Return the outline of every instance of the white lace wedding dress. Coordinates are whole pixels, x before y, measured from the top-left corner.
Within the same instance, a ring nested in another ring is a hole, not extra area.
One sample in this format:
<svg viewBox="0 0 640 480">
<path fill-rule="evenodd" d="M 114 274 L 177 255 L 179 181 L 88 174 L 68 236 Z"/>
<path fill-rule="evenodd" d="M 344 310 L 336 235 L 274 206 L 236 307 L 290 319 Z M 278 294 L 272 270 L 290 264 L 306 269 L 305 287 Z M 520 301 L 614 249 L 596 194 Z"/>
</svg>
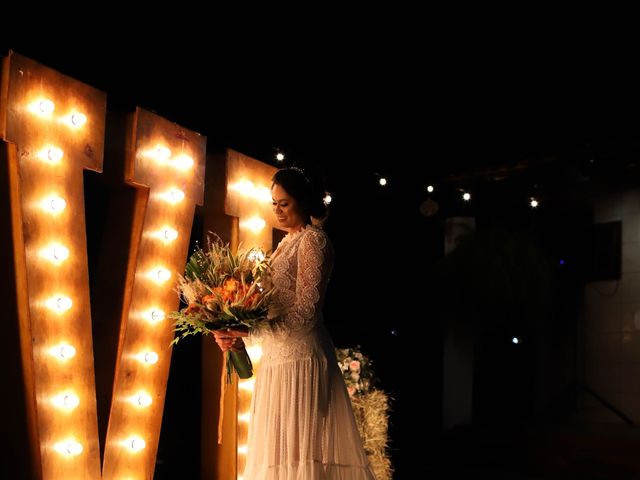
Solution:
<svg viewBox="0 0 640 480">
<path fill-rule="evenodd" d="M 323 324 L 321 311 L 327 284 L 333 264 L 333 249 L 325 233 L 317 227 L 309 226 L 302 230 L 285 236 L 273 255 L 273 281 L 276 288 L 273 311 L 282 313 L 273 319 L 268 329 L 252 332 L 252 336 L 261 336 L 263 353 L 256 381 L 251 413 L 247 461 L 243 480 L 370 480 L 374 479 L 361 443 L 345 385 L 338 367 L 333 345 Z"/>
</svg>

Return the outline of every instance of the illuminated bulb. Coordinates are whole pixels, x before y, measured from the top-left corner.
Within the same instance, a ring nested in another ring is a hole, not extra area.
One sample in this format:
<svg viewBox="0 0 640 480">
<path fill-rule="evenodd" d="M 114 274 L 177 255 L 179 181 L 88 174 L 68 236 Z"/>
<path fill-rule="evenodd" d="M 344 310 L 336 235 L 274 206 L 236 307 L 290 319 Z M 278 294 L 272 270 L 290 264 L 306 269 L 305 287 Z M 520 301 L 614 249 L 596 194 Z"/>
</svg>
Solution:
<svg viewBox="0 0 640 480">
<path fill-rule="evenodd" d="M 250 413 L 248 412 L 241 414 L 238 415 L 238 420 L 242 422 L 248 423 L 250 420 Z"/>
<path fill-rule="evenodd" d="M 250 379 L 239 382 L 239 388 L 248 391 L 253 391 L 254 389 L 255 380 L 253 379 Z"/>
<path fill-rule="evenodd" d="M 146 444 L 145 440 L 139 437 L 131 437 L 127 442 L 128 446 L 132 451 L 137 452 L 142 450 L 145 448 Z"/>
<path fill-rule="evenodd" d="M 50 147 L 47 151 L 47 159 L 52 163 L 56 163 L 60 162 L 63 156 L 63 152 L 60 148 L 54 147 Z"/>
<path fill-rule="evenodd" d="M 471 194 L 467 192 L 463 193 L 462 197 L 464 201 L 469 201 L 471 198 Z"/>
<path fill-rule="evenodd" d="M 157 323 L 162 321 L 165 317 L 165 312 L 159 309 L 155 309 L 150 311 L 149 316 L 149 320 L 153 323 Z"/>
<path fill-rule="evenodd" d="M 71 410 L 75 408 L 79 405 L 80 401 L 77 395 L 70 393 L 63 393 L 53 398 L 53 402 L 56 407 L 67 410 Z"/>
<path fill-rule="evenodd" d="M 84 125 L 86 123 L 87 119 L 86 115 L 83 114 L 79 112 L 77 112 L 71 115 L 71 124 L 76 127 L 80 127 Z"/>
<path fill-rule="evenodd" d="M 183 191 L 177 189 L 173 189 L 168 192 L 166 197 L 169 202 L 174 204 L 178 203 L 184 199 L 185 195 Z"/>
<path fill-rule="evenodd" d="M 68 258 L 69 254 L 69 250 L 64 245 L 58 244 L 52 244 L 46 247 L 42 253 L 45 258 L 54 263 L 58 264 L 62 262 Z"/>
<path fill-rule="evenodd" d="M 252 361 L 257 361 L 261 358 L 262 352 L 262 347 L 259 345 L 251 345 L 253 346 L 248 346 L 246 349 L 248 354 Z"/>
<path fill-rule="evenodd" d="M 537 208 L 539 204 L 537 200 L 536 199 L 532 197 L 530 201 L 530 206 L 533 208 Z"/>
<path fill-rule="evenodd" d="M 54 445 L 54 449 L 60 453 L 65 455 L 72 456 L 76 456 L 82 453 L 83 449 L 83 446 L 75 440 L 70 439 L 58 442 Z"/>
<path fill-rule="evenodd" d="M 517 337 L 513 337 L 512 339 L 512 343 L 515 344 L 519 344 L 519 339 Z"/>
<path fill-rule="evenodd" d="M 72 345 L 66 344 L 58 346 L 55 350 L 55 354 L 62 360 L 67 360 L 75 356 L 77 350 Z"/>
<path fill-rule="evenodd" d="M 165 282 L 171 278 L 171 272 L 168 270 L 164 268 L 157 268 L 154 272 L 154 274 L 156 281 L 161 282 Z"/>
<path fill-rule="evenodd" d="M 276 160 L 281 162 L 282 161 L 285 159 L 285 155 L 281 152 L 278 152 L 276 155 Z"/>
<path fill-rule="evenodd" d="M 383 177 L 379 179 L 379 184 L 382 186 L 386 186 L 387 184 L 387 179 Z"/>
<path fill-rule="evenodd" d="M 44 115 L 48 115 L 52 114 L 55 109 L 55 105 L 51 100 L 47 99 L 43 99 L 38 102 L 37 110 L 38 108 L 39 113 L 40 113 Z"/>
<path fill-rule="evenodd" d="M 323 201 L 325 205 L 329 205 L 332 201 L 332 196 L 330 194 L 326 194 L 323 199 Z"/>
<path fill-rule="evenodd" d="M 238 452 L 239 454 L 246 455 L 248 451 L 248 446 L 245 444 L 246 445 L 242 445 L 238 446 L 237 452 Z"/>
<path fill-rule="evenodd" d="M 161 161 L 167 161 L 171 156 L 171 150 L 168 148 L 164 146 L 157 146 L 153 152 L 152 155 L 156 160 Z"/>
<path fill-rule="evenodd" d="M 163 229 L 162 234 L 163 238 L 167 241 L 171 241 L 175 240 L 178 236 L 178 232 L 170 227 L 165 227 L 167 228 Z"/>
<path fill-rule="evenodd" d="M 255 232 L 259 232 L 261 230 L 265 227 L 266 223 L 264 219 L 257 217 L 255 217 L 245 221 L 244 225 Z"/>
<path fill-rule="evenodd" d="M 57 297 L 53 297 L 47 300 L 47 306 L 52 309 L 60 313 L 64 312 L 68 310 L 72 307 L 73 303 L 69 297 L 63 296 L 59 296 Z"/>
<path fill-rule="evenodd" d="M 272 197 L 271 192 L 269 188 L 262 186 L 264 187 L 259 187 L 255 190 L 254 197 L 258 200 L 266 203 L 270 203 L 272 201 Z"/>
<path fill-rule="evenodd" d="M 143 407 L 147 407 L 151 405 L 152 403 L 152 398 L 148 393 L 144 392 L 139 392 L 136 396 L 136 402 L 139 406 Z"/>
<path fill-rule="evenodd" d="M 232 186 L 233 189 L 238 191 L 242 194 L 247 195 L 251 195 L 255 189 L 254 183 L 249 180 L 241 180 Z"/>
<path fill-rule="evenodd" d="M 143 358 L 144 362 L 148 364 L 154 364 L 158 362 L 159 358 L 158 354 L 152 351 L 150 351 L 144 353 Z"/>
<path fill-rule="evenodd" d="M 51 196 L 46 199 L 42 202 L 42 207 L 46 210 L 52 213 L 58 213 L 62 211 L 66 208 L 66 201 L 60 197 L 55 196 Z"/>
<path fill-rule="evenodd" d="M 191 168 L 193 166 L 194 162 L 193 158 L 187 155 L 183 154 L 174 159 L 172 163 L 175 167 L 181 170 L 187 170 Z"/>
<path fill-rule="evenodd" d="M 427 187 L 427 191 L 430 193 L 431 193 L 435 190 L 434 189 L 433 185 L 428 185 Z"/>
</svg>

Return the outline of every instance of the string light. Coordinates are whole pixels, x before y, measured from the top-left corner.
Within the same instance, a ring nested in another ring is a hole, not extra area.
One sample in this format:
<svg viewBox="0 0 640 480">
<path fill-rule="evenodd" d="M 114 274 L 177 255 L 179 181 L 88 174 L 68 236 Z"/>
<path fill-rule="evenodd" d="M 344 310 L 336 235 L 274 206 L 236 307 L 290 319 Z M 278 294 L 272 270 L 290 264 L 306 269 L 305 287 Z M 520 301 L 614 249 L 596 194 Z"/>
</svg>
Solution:
<svg viewBox="0 0 640 480">
<path fill-rule="evenodd" d="M 379 184 L 382 186 L 386 186 L 387 184 L 387 179 L 384 177 L 383 177 L 379 179 Z"/>
<path fill-rule="evenodd" d="M 471 194 L 467 192 L 464 192 L 462 196 L 463 200 L 466 202 L 470 201 L 471 197 Z"/>
<path fill-rule="evenodd" d="M 434 186 L 432 185 L 428 185 L 426 188 L 429 193 L 433 193 L 434 191 Z"/>
<path fill-rule="evenodd" d="M 275 157 L 278 162 L 280 162 L 284 161 L 285 157 L 284 153 L 280 152 L 277 152 Z"/>
<path fill-rule="evenodd" d="M 531 197 L 530 200 L 530 206 L 533 208 L 537 208 L 539 204 L 539 202 L 533 197 Z"/>
<path fill-rule="evenodd" d="M 324 196 L 323 201 L 325 205 L 329 205 L 332 201 L 332 196 L 328 193 Z"/>
</svg>

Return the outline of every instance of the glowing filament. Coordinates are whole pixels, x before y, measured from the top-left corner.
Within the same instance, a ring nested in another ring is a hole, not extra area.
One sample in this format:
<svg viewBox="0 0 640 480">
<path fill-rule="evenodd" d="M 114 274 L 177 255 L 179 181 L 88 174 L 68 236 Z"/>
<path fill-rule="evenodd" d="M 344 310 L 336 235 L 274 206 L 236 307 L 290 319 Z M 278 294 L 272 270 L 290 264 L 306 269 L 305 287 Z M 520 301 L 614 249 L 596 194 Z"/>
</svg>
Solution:
<svg viewBox="0 0 640 480">
<path fill-rule="evenodd" d="M 86 115 L 82 113 L 78 112 L 72 114 L 70 118 L 71 122 L 72 125 L 76 127 L 80 127 L 84 125 L 86 123 L 87 119 Z"/>
<path fill-rule="evenodd" d="M 181 154 L 172 161 L 172 165 L 176 168 L 180 170 L 188 170 L 193 166 L 194 162 L 193 158 L 185 154 Z"/>
<path fill-rule="evenodd" d="M 73 304 L 72 300 L 68 297 L 64 296 L 55 296 L 57 297 L 52 297 L 47 300 L 46 303 L 49 308 L 59 313 L 63 313 L 71 308 Z"/>
<path fill-rule="evenodd" d="M 173 204 L 177 204 L 183 200 L 185 196 L 184 192 L 178 189 L 172 189 L 162 194 L 162 197 L 168 202 Z"/>
<path fill-rule="evenodd" d="M 59 163 L 63 157 L 63 151 L 59 148 L 54 146 L 50 146 L 39 153 L 40 158 L 53 164 Z"/>
<path fill-rule="evenodd" d="M 150 155 L 156 160 L 160 162 L 164 162 L 168 161 L 171 156 L 171 150 L 168 148 L 164 146 L 161 145 L 157 145 Z"/>
<path fill-rule="evenodd" d="M 134 436 L 127 439 L 123 444 L 133 452 L 138 452 L 142 450 L 146 447 L 146 443 L 145 440 L 138 436 Z"/>
<path fill-rule="evenodd" d="M 53 398 L 53 404 L 58 408 L 66 410 L 70 410 L 74 409 L 79 405 L 80 401 L 78 396 L 70 392 L 66 392 L 58 395 Z"/>
<path fill-rule="evenodd" d="M 148 317 L 147 317 L 149 321 L 150 322 L 154 324 L 158 323 L 165 319 L 165 312 L 159 309 L 153 309 L 148 312 Z"/>
<path fill-rule="evenodd" d="M 258 232 L 263 229 L 266 225 L 266 223 L 262 218 L 258 217 L 254 217 L 252 218 L 247 220 L 243 222 L 243 226 L 257 233 Z"/>
<path fill-rule="evenodd" d="M 54 102 L 49 99 L 43 98 L 30 104 L 28 108 L 31 112 L 41 116 L 49 116 L 55 111 L 55 106 Z"/>
<path fill-rule="evenodd" d="M 164 227 L 161 231 L 160 236 L 165 242 L 169 242 L 175 240 L 178 236 L 178 232 L 174 229 L 170 227 Z"/>
<path fill-rule="evenodd" d="M 43 256 L 53 263 L 57 264 L 61 263 L 68 258 L 69 254 L 69 250 L 62 244 L 55 243 L 49 245 L 41 252 L 42 256 Z"/>
<path fill-rule="evenodd" d="M 152 351 L 147 351 L 149 352 L 143 352 L 140 357 L 141 361 L 142 361 L 147 364 L 151 365 L 157 363 L 159 359 L 159 357 L 157 353 Z"/>
<path fill-rule="evenodd" d="M 64 455 L 71 456 L 76 456 L 82 453 L 84 447 L 80 443 L 72 439 L 68 439 L 55 443 L 54 448 L 55 450 Z"/>
<path fill-rule="evenodd" d="M 151 405 L 152 403 L 152 398 L 148 393 L 144 391 L 139 391 L 141 392 L 136 393 L 133 398 L 133 402 L 136 406 L 145 407 L 145 408 Z"/>
<path fill-rule="evenodd" d="M 57 214 L 64 210 L 66 207 L 66 202 L 63 198 L 56 196 L 51 196 L 44 199 L 41 204 L 42 208 L 46 211 Z"/>
<path fill-rule="evenodd" d="M 67 360 L 74 357 L 76 353 L 76 348 L 71 345 L 67 344 L 59 345 L 53 349 L 52 353 L 61 360 Z"/>
<path fill-rule="evenodd" d="M 163 267 L 157 267 L 152 270 L 151 274 L 151 278 L 157 283 L 163 283 L 167 281 L 171 278 L 171 272 L 165 268 Z"/>
</svg>

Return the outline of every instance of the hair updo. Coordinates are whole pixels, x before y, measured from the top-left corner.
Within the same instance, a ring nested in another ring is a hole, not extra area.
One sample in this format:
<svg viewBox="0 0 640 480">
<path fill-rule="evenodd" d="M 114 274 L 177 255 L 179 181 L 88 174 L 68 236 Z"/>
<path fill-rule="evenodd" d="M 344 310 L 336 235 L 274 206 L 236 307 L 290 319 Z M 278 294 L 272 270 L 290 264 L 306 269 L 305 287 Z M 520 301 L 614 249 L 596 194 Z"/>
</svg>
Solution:
<svg viewBox="0 0 640 480">
<path fill-rule="evenodd" d="M 301 169 L 293 167 L 280 169 L 276 172 L 272 179 L 272 187 L 276 184 L 280 186 L 295 200 L 305 217 L 313 217 L 314 219 L 323 220 L 327 214 L 327 208 L 324 202 L 325 191 L 322 187 L 311 182 Z"/>
</svg>

